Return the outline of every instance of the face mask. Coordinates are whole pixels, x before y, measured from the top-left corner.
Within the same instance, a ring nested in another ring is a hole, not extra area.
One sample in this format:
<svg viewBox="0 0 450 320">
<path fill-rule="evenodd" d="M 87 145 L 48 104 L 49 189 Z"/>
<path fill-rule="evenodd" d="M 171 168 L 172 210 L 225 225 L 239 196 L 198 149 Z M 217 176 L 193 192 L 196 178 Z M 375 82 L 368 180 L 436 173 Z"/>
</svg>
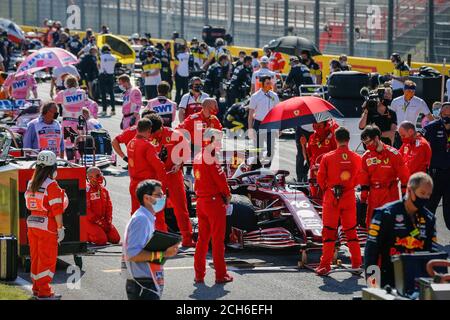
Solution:
<svg viewBox="0 0 450 320">
<path fill-rule="evenodd" d="M 445 125 L 449 125 L 450 123 L 450 117 L 442 117 L 442 120 Z"/>
<path fill-rule="evenodd" d="M 159 198 L 157 198 L 155 203 L 151 205 L 155 213 L 159 212 L 163 210 L 165 206 L 166 198 L 164 195 L 163 197 Z"/>
<path fill-rule="evenodd" d="M 413 91 L 405 91 L 404 94 L 405 99 L 408 100 L 412 99 L 414 96 L 415 92 Z"/>
<path fill-rule="evenodd" d="M 200 85 L 194 85 L 193 87 L 193 91 L 198 92 L 200 92 L 202 90 L 202 86 Z"/>
<path fill-rule="evenodd" d="M 58 118 L 59 114 L 57 111 L 56 113 L 54 113 L 53 119 L 56 120 Z"/>
<path fill-rule="evenodd" d="M 421 198 L 416 195 L 416 200 L 414 201 L 412 201 L 414 205 L 418 210 L 422 210 L 427 204 L 429 200 L 430 199 Z"/>
<path fill-rule="evenodd" d="M 126 91 L 126 89 L 123 85 L 119 85 L 119 89 L 123 91 Z"/>
<path fill-rule="evenodd" d="M 377 147 L 376 144 L 372 144 L 367 146 L 366 145 L 367 150 L 372 151 L 376 151 Z"/>
<path fill-rule="evenodd" d="M 403 138 L 401 139 L 404 144 L 409 144 L 413 142 L 414 140 L 414 138 L 412 137 L 406 137 L 408 138 Z"/>
</svg>

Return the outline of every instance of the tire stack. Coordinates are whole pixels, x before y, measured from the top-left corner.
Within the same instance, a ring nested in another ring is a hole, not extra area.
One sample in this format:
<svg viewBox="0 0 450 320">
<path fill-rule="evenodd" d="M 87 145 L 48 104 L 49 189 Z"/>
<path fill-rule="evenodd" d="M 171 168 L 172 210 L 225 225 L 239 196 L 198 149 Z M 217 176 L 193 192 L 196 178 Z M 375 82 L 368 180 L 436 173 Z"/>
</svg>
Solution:
<svg viewBox="0 0 450 320">
<path fill-rule="evenodd" d="M 336 72 L 331 75 L 328 80 L 328 86 L 329 102 L 335 106 L 344 116 L 349 118 L 360 117 L 362 112 L 361 106 L 364 102 L 364 100 L 360 94 L 360 90 L 364 87 L 369 86 L 369 78 L 368 74 L 355 71 L 343 71 L 341 72 Z"/>
</svg>

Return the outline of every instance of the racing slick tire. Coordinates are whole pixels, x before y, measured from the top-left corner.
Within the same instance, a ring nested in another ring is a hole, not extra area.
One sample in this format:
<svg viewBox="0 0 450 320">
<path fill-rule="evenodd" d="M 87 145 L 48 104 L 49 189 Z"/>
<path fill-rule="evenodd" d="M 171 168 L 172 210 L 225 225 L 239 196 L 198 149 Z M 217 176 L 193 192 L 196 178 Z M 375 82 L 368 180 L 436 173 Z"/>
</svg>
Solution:
<svg viewBox="0 0 450 320">
<path fill-rule="evenodd" d="M 231 228 L 234 227 L 248 232 L 258 230 L 257 218 L 254 207 L 248 197 L 241 195 L 232 195 L 231 203 L 233 206 L 233 210 L 231 215 L 227 217 L 227 225 L 225 239 L 225 243 L 229 243 L 229 237 L 231 232 Z"/>
</svg>

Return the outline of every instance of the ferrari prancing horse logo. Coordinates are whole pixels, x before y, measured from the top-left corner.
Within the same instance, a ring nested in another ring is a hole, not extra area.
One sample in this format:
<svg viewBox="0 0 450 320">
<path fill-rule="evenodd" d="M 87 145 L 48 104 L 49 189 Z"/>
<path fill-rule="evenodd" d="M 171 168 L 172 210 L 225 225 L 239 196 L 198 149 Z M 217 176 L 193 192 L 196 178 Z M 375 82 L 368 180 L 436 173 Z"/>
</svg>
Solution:
<svg viewBox="0 0 450 320">
<path fill-rule="evenodd" d="M 344 153 L 342 155 L 342 159 L 345 160 L 349 159 L 348 158 L 348 154 Z"/>
</svg>

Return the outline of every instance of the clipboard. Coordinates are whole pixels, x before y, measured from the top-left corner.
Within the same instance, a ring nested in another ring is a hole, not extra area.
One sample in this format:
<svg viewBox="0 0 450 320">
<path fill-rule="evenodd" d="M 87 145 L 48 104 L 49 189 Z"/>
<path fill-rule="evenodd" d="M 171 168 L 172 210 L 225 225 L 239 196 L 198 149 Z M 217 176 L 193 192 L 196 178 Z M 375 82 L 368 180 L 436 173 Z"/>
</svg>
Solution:
<svg viewBox="0 0 450 320">
<path fill-rule="evenodd" d="M 154 231 L 152 238 L 149 240 L 144 249 L 144 250 L 152 252 L 160 251 L 164 251 L 168 249 L 170 247 L 180 242 L 181 242 L 181 238 L 178 234 L 162 232 L 158 231 Z"/>
</svg>

